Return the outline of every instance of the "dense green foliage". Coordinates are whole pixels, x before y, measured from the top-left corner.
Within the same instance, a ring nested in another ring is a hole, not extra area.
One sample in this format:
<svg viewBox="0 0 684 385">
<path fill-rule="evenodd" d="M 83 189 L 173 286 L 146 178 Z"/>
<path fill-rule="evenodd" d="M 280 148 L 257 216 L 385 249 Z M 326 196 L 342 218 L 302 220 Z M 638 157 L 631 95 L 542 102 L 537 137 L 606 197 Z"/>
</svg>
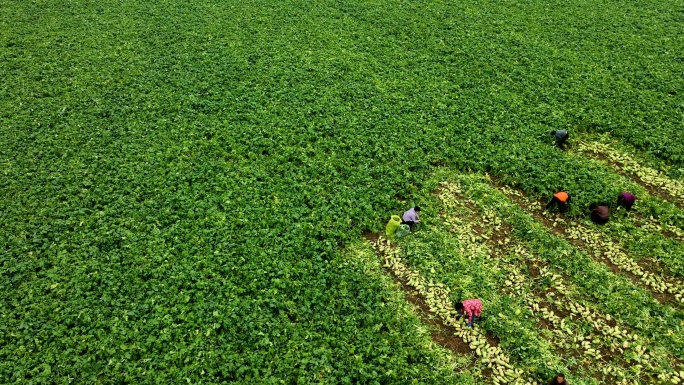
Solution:
<svg viewBox="0 0 684 385">
<path fill-rule="evenodd" d="M 576 196 L 575 212 L 620 190 L 611 171 L 587 160 L 565 155 L 550 145 L 549 129 L 607 132 L 672 164 L 673 177 L 684 164 L 680 127 L 682 115 L 682 4 L 678 1 L 601 2 L 523 1 L 202 1 L 0 1 L 0 377 L 4 383 L 28 378 L 38 382 L 65 382 L 71 378 L 119 382 L 211 382 L 251 379 L 256 382 L 315 381 L 323 375 L 341 381 L 438 381 L 443 375 L 420 369 L 435 359 L 419 339 L 406 339 L 408 327 L 385 302 L 395 294 L 346 260 L 340 248 L 356 239 L 364 228 L 381 229 L 387 217 L 405 206 L 394 197 L 415 198 L 437 165 L 487 170 L 540 197 L 565 187 Z"/>
</svg>

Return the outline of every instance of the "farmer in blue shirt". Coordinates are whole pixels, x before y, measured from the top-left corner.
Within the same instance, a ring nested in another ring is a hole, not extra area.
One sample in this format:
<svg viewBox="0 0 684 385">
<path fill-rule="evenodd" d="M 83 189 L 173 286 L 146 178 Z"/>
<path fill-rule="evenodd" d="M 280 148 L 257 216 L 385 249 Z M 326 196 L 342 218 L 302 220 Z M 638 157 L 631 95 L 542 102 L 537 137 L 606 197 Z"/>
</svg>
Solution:
<svg viewBox="0 0 684 385">
<path fill-rule="evenodd" d="M 569 133 L 565 130 L 553 130 L 555 131 L 551 131 L 551 135 L 555 137 L 558 147 L 563 150 L 566 143 L 569 137 Z"/>
</svg>

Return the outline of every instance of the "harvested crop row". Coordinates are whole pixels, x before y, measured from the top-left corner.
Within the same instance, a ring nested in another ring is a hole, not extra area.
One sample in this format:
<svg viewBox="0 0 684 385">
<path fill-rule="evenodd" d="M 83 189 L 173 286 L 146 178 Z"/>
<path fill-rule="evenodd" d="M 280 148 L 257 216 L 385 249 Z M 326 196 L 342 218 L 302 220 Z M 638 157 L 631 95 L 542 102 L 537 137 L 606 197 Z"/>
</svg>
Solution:
<svg viewBox="0 0 684 385">
<path fill-rule="evenodd" d="M 610 375 L 620 383 L 625 383 L 634 376 L 634 367 L 638 366 L 643 381 L 651 382 L 656 378 L 669 378 L 671 374 L 658 365 L 653 365 L 648 362 L 651 357 L 656 358 L 653 362 L 671 361 L 672 357 L 662 350 L 655 350 L 649 355 L 644 347 L 649 342 L 621 325 L 610 326 L 607 321 L 613 321 L 609 315 L 605 315 L 576 298 L 575 290 L 570 290 L 571 284 L 566 284 L 561 276 L 555 273 L 541 261 L 529 253 L 513 238 L 500 217 L 489 207 L 483 206 L 478 216 L 472 219 L 473 223 L 455 226 L 452 230 L 456 232 L 480 223 L 488 224 L 494 233 L 502 229 L 504 234 L 499 234 L 503 241 L 492 242 L 489 236 L 480 234 L 484 242 L 489 243 L 492 256 L 501 261 L 500 267 L 506 273 L 507 279 L 502 292 L 522 298 L 529 313 L 533 316 L 538 316 L 546 320 L 553 334 L 553 338 L 560 351 L 565 352 L 575 351 L 588 364 L 586 369 L 600 368 L 600 373 L 605 376 Z M 459 195 L 460 188 L 452 183 L 444 183 L 439 197 L 444 202 L 465 207 L 476 202 Z M 519 266 L 529 261 L 541 266 L 540 277 L 535 280 L 522 272 Z M 533 290 L 533 281 L 542 281 L 547 277 L 549 286 L 539 291 Z M 457 221 L 446 213 L 443 213 L 447 224 Z M 557 315 L 553 308 L 568 312 L 567 316 Z M 465 238 L 477 238 L 478 234 L 468 234 Z M 510 251 L 511 260 L 506 254 L 506 250 Z M 610 358 L 612 362 L 605 362 L 605 358 Z M 591 331 L 585 334 L 588 325 Z M 505 249 L 495 255 L 500 248 Z"/>
<path fill-rule="evenodd" d="M 468 344 L 475 353 L 492 371 L 491 377 L 494 384 L 534 384 L 533 380 L 525 377 L 522 370 L 513 366 L 508 357 L 499 347 L 492 346 L 487 340 L 485 336 L 480 333 L 479 328 L 467 328 L 455 318 L 457 314 L 452 306 L 449 290 L 441 283 L 426 280 L 419 272 L 408 267 L 404 264 L 400 256 L 400 249 L 392 247 L 389 241 L 384 238 L 379 238 L 373 245 L 377 252 L 384 257 L 384 266 L 390 269 L 397 277 L 407 280 L 408 284 L 413 287 L 426 299 L 426 303 L 430 306 L 430 311 L 441 318 L 444 323 L 456 329 L 458 337 Z"/>
<path fill-rule="evenodd" d="M 563 352 L 559 355 L 565 362 L 569 359 L 581 357 L 567 350 L 557 343 L 559 335 L 562 335 L 565 325 L 563 320 L 545 308 L 539 308 L 544 299 L 534 295 L 531 280 L 523 274 L 509 258 L 505 250 L 514 245 L 510 236 L 510 231 L 504 230 L 503 222 L 490 211 L 486 210 L 479 216 L 474 216 L 469 220 L 462 220 L 451 212 L 446 210 L 441 213 L 444 223 L 452 234 L 466 244 L 473 248 L 480 248 L 489 253 L 492 258 L 489 263 L 505 273 L 505 277 L 500 288 L 500 292 L 515 298 L 520 298 L 523 307 L 514 312 L 518 315 L 536 319 L 536 325 L 545 324 L 552 334 L 548 336 L 552 351 Z M 440 198 L 445 205 L 453 207 L 452 204 L 465 209 L 468 205 L 468 200 L 456 199 L 449 203 L 449 194 L 455 186 L 451 185 L 444 185 Z M 481 224 L 487 224 L 492 232 L 498 233 L 502 239 L 495 241 L 491 236 L 475 229 Z M 504 318 L 506 314 L 500 314 L 499 317 Z"/>
<path fill-rule="evenodd" d="M 602 258 L 606 258 L 614 265 L 637 276 L 640 282 L 656 292 L 673 294 L 679 303 L 684 303 L 684 283 L 677 279 L 663 275 L 655 271 L 648 271 L 636 262 L 612 240 L 601 233 L 592 229 L 573 222 L 569 222 L 559 218 L 556 222 L 565 227 L 565 233 L 571 239 L 582 241 L 588 253 L 593 248 L 595 257 Z"/>
<path fill-rule="evenodd" d="M 637 195 L 638 203 L 631 212 L 626 213 L 618 207 L 618 212 L 622 211 L 617 217 L 628 220 L 630 225 L 635 227 L 648 234 L 656 235 L 681 241 L 684 241 L 684 224 L 682 220 L 681 203 L 678 209 L 676 199 L 682 199 L 682 195 L 673 195 L 668 193 L 669 190 L 675 194 L 684 186 L 684 182 L 672 179 L 653 169 L 643 166 L 630 156 L 612 148 L 607 143 L 586 141 L 578 143 L 579 154 L 586 155 L 592 160 L 607 166 L 620 175 L 639 185 L 638 189 L 630 191 Z M 637 175 L 637 171 L 630 173 L 621 168 L 619 164 L 610 161 L 610 157 L 606 153 L 616 159 L 629 160 L 630 168 L 638 171 L 645 179 L 658 180 L 651 184 L 647 183 Z M 616 182 L 628 189 L 637 187 L 628 181 Z M 663 190 L 664 186 L 670 186 L 667 191 Z M 610 222 L 616 220 L 614 215 Z M 644 175 L 651 175 L 651 179 Z M 602 152 L 605 148 L 606 154 Z"/>
<path fill-rule="evenodd" d="M 646 338 L 633 331 L 625 325 L 612 319 L 610 315 L 605 314 L 585 300 L 571 282 L 566 282 L 564 276 L 545 265 L 520 246 L 515 253 L 525 259 L 542 265 L 539 274 L 539 280 L 549 282 L 549 286 L 543 289 L 543 294 L 538 294 L 551 310 L 539 306 L 539 301 L 532 306 L 557 327 L 556 335 L 564 342 L 563 349 L 579 349 L 585 357 L 595 364 L 599 364 L 600 372 L 604 375 L 611 375 L 619 381 L 627 383 L 634 375 L 636 368 L 642 381 L 651 383 L 657 379 L 671 379 L 673 384 L 682 379 L 669 368 L 676 366 L 676 359 L 665 350 L 656 347 Z M 530 276 L 523 275 L 519 269 L 513 268 L 509 272 L 512 281 L 529 282 Z M 559 317 L 555 313 L 567 313 Z M 608 357 L 612 362 L 605 362 Z M 664 366 L 658 363 L 667 363 Z M 586 333 L 587 328 L 591 331 Z"/>
<path fill-rule="evenodd" d="M 626 227 L 639 232 L 639 236 L 645 236 L 649 237 L 658 236 L 669 238 L 680 241 L 684 240 L 684 229 L 653 216 L 652 206 L 658 206 L 658 210 L 662 210 L 664 201 L 647 194 L 638 196 L 639 203 L 633 207 L 632 212 L 625 212 L 624 208 L 620 207 L 612 215 L 609 224 L 606 228 L 609 228 L 611 223 L 620 222 L 620 227 Z M 530 199 L 526 194 L 503 183 L 499 179 L 486 173 L 488 179 L 501 188 L 508 189 L 504 191 L 512 197 L 524 199 L 526 205 L 531 204 L 536 205 L 537 201 Z M 673 217 L 680 218 L 682 215 L 681 211 L 674 209 L 664 218 Z"/>
<path fill-rule="evenodd" d="M 552 217 L 541 215 L 543 208 L 539 202 L 528 200 L 521 192 L 506 186 L 500 186 L 499 190 L 514 201 L 523 202 L 521 206 L 530 214 L 539 219 L 556 233 L 565 237 L 589 255 L 593 256 L 599 260 L 608 261 L 612 267 L 631 274 L 634 282 L 657 294 L 664 294 L 668 296 L 654 295 L 654 297 L 666 303 L 673 299 L 684 305 L 684 284 L 679 279 L 648 270 L 635 261 L 616 243 L 608 236 L 599 231 L 583 225 L 577 222 L 565 220 L 561 217 Z"/>
<path fill-rule="evenodd" d="M 684 240 L 684 230 L 676 226 L 666 223 L 664 223 L 645 212 L 641 212 L 637 209 L 630 218 L 634 226 L 649 234 L 659 234 L 665 237 L 675 239 L 680 241 Z"/>
<path fill-rule="evenodd" d="M 638 203 L 629 213 L 619 206 L 612 214 L 610 221 L 604 226 L 592 226 L 588 220 L 584 220 L 585 226 L 601 232 L 614 243 L 619 245 L 622 250 L 629 250 L 630 258 L 648 272 L 655 270 L 664 276 L 681 281 L 684 276 L 684 242 L 684 229 L 667 222 L 679 223 L 684 214 L 670 204 L 668 209 L 663 209 L 663 200 L 647 195 L 641 195 Z M 542 214 L 543 209 L 538 201 L 530 198 L 525 194 L 504 184 L 498 178 L 487 176 L 506 194 L 533 215 L 542 223 L 553 226 L 558 224 Z M 653 215 L 661 217 L 655 219 Z M 582 219 L 576 221 L 582 223 Z"/>
<path fill-rule="evenodd" d="M 447 189 L 443 187 L 440 197 L 444 198 L 440 207 L 445 231 L 442 226 L 434 226 L 415 234 L 420 239 L 411 242 L 406 247 L 412 251 L 408 256 L 413 258 L 426 274 L 447 279 L 451 283 L 449 287 L 461 292 L 461 299 L 464 291 L 483 296 L 491 314 L 485 327 L 505 339 L 504 343 L 514 350 L 520 352 L 520 346 L 535 346 L 534 350 L 522 349 L 521 365 L 531 365 L 537 372 L 543 372 L 548 368 L 554 368 L 566 372 L 571 371 L 566 362 L 578 362 L 584 358 L 573 352 L 564 352 L 554 341 L 553 334 L 541 335 L 539 330 L 544 321 L 542 314 L 534 310 L 533 306 L 523 299 L 533 294 L 527 284 L 515 285 L 506 276 L 507 258 L 492 258 L 495 247 L 489 247 L 491 243 L 501 246 L 509 244 L 512 240 L 506 236 L 509 231 L 498 216 L 491 212 L 481 215 L 475 210 L 469 209 L 469 201 L 449 199 Z M 460 279 L 459 271 L 478 270 L 482 276 L 486 276 L 491 292 L 486 293 L 470 285 L 461 286 L 468 278 Z M 440 262 L 444 257 L 452 262 L 457 259 L 461 260 L 458 267 Z M 514 325 L 515 331 L 513 337 L 505 325 Z M 589 381 L 588 372 L 582 369 L 582 374 L 577 373 Z M 486 232 L 478 227 L 484 224 L 488 227 Z M 550 330 L 557 328 L 551 324 Z"/>
<path fill-rule="evenodd" d="M 394 274 L 394 272 L 389 266 L 385 264 L 384 269 L 387 274 L 392 277 L 395 284 L 403 293 L 404 299 L 412 305 L 413 312 L 417 315 L 421 322 L 429 327 L 431 337 L 433 342 L 457 356 L 461 357 L 459 366 L 455 366 L 455 370 L 463 370 L 466 366 L 469 373 L 476 372 L 479 376 L 481 371 L 474 367 L 475 359 L 468 344 L 455 336 L 455 329 L 445 324 L 440 317 L 436 316 L 427 303 L 427 298 L 423 297 L 407 280 Z M 364 237 L 370 244 L 373 248 L 374 255 L 381 257 L 377 260 L 379 267 L 384 261 L 384 255 L 375 247 L 379 237 L 377 234 L 370 232 L 365 232 Z"/>
<path fill-rule="evenodd" d="M 535 215 L 531 214 L 521 207 L 526 201 L 518 201 L 513 197 L 509 197 L 493 186 L 488 178 L 477 175 L 465 175 L 445 172 L 439 176 L 439 180 L 456 180 L 463 190 L 460 195 L 470 197 L 482 211 L 495 210 L 506 225 L 512 226 L 514 238 L 520 240 L 536 259 L 541 261 L 538 265 L 546 264 L 558 274 L 569 277 L 574 284 L 573 299 L 594 310 L 600 308 L 605 315 L 610 315 L 612 319 L 632 330 L 630 334 L 640 334 L 651 342 L 654 350 L 663 350 L 673 358 L 660 363 L 666 373 L 672 373 L 673 368 L 679 364 L 683 353 L 682 341 L 677 332 L 684 320 L 681 313 L 668 306 L 664 306 L 654 300 L 653 294 L 637 285 L 621 274 L 616 274 L 603 263 L 598 262 L 574 246 L 561 234 L 554 235 L 553 225 L 544 216 L 535 221 Z M 527 263 L 532 278 L 539 276 L 539 268 Z M 522 259 L 513 263 L 523 264 L 527 261 Z M 486 234 L 491 238 L 497 238 L 492 234 Z M 644 314 L 650 315 L 644 319 Z"/>
<path fill-rule="evenodd" d="M 684 183 L 678 180 L 672 179 L 654 169 L 642 165 L 630 156 L 619 151 L 604 143 L 579 141 L 575 144 L 577 150 L 586 154 L 593 154 L 595 158 L 599 156 L 605 160 L 617 172 L 630 176 L 643 185 L 652 193 L 662 192 L 671 199 L 680 204 L 684 203 L 681 198 L 684 197 Z M 664 194 L 656 194 L 661 196 Z"/>
</svg>

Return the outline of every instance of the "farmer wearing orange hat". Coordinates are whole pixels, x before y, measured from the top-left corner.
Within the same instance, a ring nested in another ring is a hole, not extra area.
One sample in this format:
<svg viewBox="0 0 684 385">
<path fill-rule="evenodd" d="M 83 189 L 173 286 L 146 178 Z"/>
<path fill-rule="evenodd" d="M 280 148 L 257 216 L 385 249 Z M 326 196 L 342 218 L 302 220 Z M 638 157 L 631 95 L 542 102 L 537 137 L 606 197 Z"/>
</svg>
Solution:
<svg viewBox="0 0 684 385">
<path fill-rule="evenodd" d="M 560 191 L 555 194 L 551 200 L 547 203 L 546 208 L 547 210 L 554 205 L 556 205 L 558 209 L 563 214 L 567 209 L 571 200 L 570 194 L 566 191 Z"/>
</svg>

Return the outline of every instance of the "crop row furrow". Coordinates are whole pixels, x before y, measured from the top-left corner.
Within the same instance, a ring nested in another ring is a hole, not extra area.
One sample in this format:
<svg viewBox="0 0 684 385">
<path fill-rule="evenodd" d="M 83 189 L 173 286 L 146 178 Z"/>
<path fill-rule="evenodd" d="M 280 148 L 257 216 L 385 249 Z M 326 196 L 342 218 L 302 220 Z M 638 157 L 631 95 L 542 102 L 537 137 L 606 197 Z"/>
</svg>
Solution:
<svg viewBox="0 0 684 385">
<path fill-rule="evenodd" d="M 575 144 L 577 150 L 586 154 L 601 155 L 615 171 L 626 174 L 635 176 L 641 183 L 664 192 L 670 196 L 670 198 L 681 203 L 684 196 L 684 183 L 678 180 L 672 179 L 652 168 L 644 166 L 630 156 L 612 148 L 608 144 L 597 142 L 589 142 L 579 141 Z"/>
<path fill-rule="evenodd" d="M 464 240 L 477 239 L 490 244 L 493 255 L 497 246 L 510 250 L 514 248 L 513 253 L 521 262 L 534 261 L 535 264 L 541 264 L 540 274 L 541 278 L 548 278 L 549 285 L 544 295 L 529 296 L 534 281 L 520 271 L 520 263 L 513 263 L 502 254 L 492 256 L 503 262 L 499 265 L 508 277 L 502 292 L 521 297 L 531 314 L 538 314 L 554 327 L 552 331 L 562 342 L 563 351 L 582 348 L 581 354 L 598 364 L 602 374 L 612 376 L 621 382 L 625 382 L 637 372 L 651 381 L 655 378 L 677 384 L 682 378 L 678 373 L 665 370 L 650 362 L 677 361 L 674 357 L 661 350 L 647 348 L 650 342 L 612 319 L 610 315 L 604 314 L 585 302 L 575 294 L 577 290 L 572 283 L 565 283 L 564 278 L 529 253 L 513 239 L 503 220 L 491 207 L 481 206 L 479 215 L 468 215 L 473 223 L 464 222 L 445 214 L 445 224 L 452 227 L 455 232 L 472 231 L 472 227 L 481 224 L 491 225 L 492 233 L 500 233 L 503 228 L 503 234 L 498 234 L 501 239 L 495 242 L 486 235 L 473 233 L 460 235 Z M 475 206 L 477 202 L 461 195 L 463 189 L 452 183 L 444 183 L 440 199 L 446 208 Z M 551 307 L 567 312 L 568 316 L 559 316 Z M 604 362 L 604 355 L 609 353 L 613 362 Z M 587 325 L 592 329 L 588 334 L 584 333 Z"/>
<path fill-rule="evenodd" d="M 604 257 L 619 268 L 637 276 L 639 281 L 658 293 L 666 293 L 673 294 L 679 303 L 684 303 L 684 284 L 679 280 L 646 270 L 636 262 L 613 241 L 599 232 L 574 222 L 569 222 L 559 218 L 556 221 L 564 226 L 566 235 L 571 239 L 581 241 L 587 250 L 593 250 L 593 254 L 599 258 Z"/>
<path fill-rule="evenodd" d="M 521 207 L 529 214 L 541 221 L 555 233 L 562 236 L 584 252 L 600 261 L 607 262 L 616 269 L 630 274 L 633 281 L 653 293 L 658 294 L 665 294 L 666 296 L 653 295 L 659 301 L 667 303 L 671 300 L 684 305 L 684 283 L 679 279 L 654 271 L 648 270 L 632 258 L 610 237 L 602 232 L 583 225 L 575 221 L 566 220 L 561 217 L 541 214 L 543 210 L 542 205 L 536 201 L 530 201 L 520 192 L 507 186 L 500 186 L 499 190 L 514 201 L 519 202 Z M 647 265 L 646 260 L 641 263 Z"/>
<path fill-rule="evenodd" d="M 524 311 L 540 325 L 543 319 L 554 337 L 549 342 L 555 351 L 567 361 L 572 358 L 578 358 L 584 361 L 601 361 L 600 349 L 588 346 L 580 352 L 571 350 L 564 341 L 579 337 L 584 339 L 582 330 L 570 320 L 556 314 L 551 307 L 542 303 L 548 300 L 534 292 L 532 281 L 520 271 L 517 264 L 508 259 L 507 251 L 516 246 L 509 229 L 496 212 L 485 206 L 478 213 L 471 212 L 465 218 L 471 217 L 471 221 L 465 221 L 445 210 L 442 215 L 452 234 L 465 243 L 472 243 L 470 249 L 487 248 L 492 257 L 489 261 L 503 272 L 506 278 L 502 283 L 500 291 L 505 294 L 515 298 L 520 298 L 524 309 L 518 309 L 518 314 Z M 459 207 L 461 212 L 468 211 L 468 206 L 473 206 L 476 202 L 461 196 L 453 200 L 454 194 L 460 190 L 455 184 L 444 184 L 440 197 L 445 206 L 452 208 Z M 629 376 L 626 370 L 615 370 L 612 374 L 619 380 L 626 380 Z M 485 234 L 478 228 L 484 225 L 491 234 L 496 234 L 499 239 L 495 239 Z M 514 252 L 518 255 L 529 255 L 518 246 Z M 557 284 L 557 290 L 564 290 L 561 284 Z M 588 366 L 589 372 L 598 366 Z M 498 317 L 507 317 L 503 313 Z"/>
<path fill-rule="evenodd" d="M 384 266 L 390 269 L 398 277 L 405 280 L 423 296 L 432 313 L 441 318 L 444 323 L 456 329 L 456 335 L 463 340 L 486 365 L 492 371 L 491 376 L 494 384 L 534 384 L 533 380 L 526 377 L 521 369 L 514 366 L 509 358 L 500 347 L 492 346 L 478 328 L 466 328 L 463 322 L 456 318 L 457 314 L 451 303 L 449 289 L 441 283 L 425 279 L 419 271 L 410 268 L 401 260 L 399 248 L 392 247 L 389 241 L 380 237 L 373 245 L 376 250 L 384 259 Z"/>
</svg>

